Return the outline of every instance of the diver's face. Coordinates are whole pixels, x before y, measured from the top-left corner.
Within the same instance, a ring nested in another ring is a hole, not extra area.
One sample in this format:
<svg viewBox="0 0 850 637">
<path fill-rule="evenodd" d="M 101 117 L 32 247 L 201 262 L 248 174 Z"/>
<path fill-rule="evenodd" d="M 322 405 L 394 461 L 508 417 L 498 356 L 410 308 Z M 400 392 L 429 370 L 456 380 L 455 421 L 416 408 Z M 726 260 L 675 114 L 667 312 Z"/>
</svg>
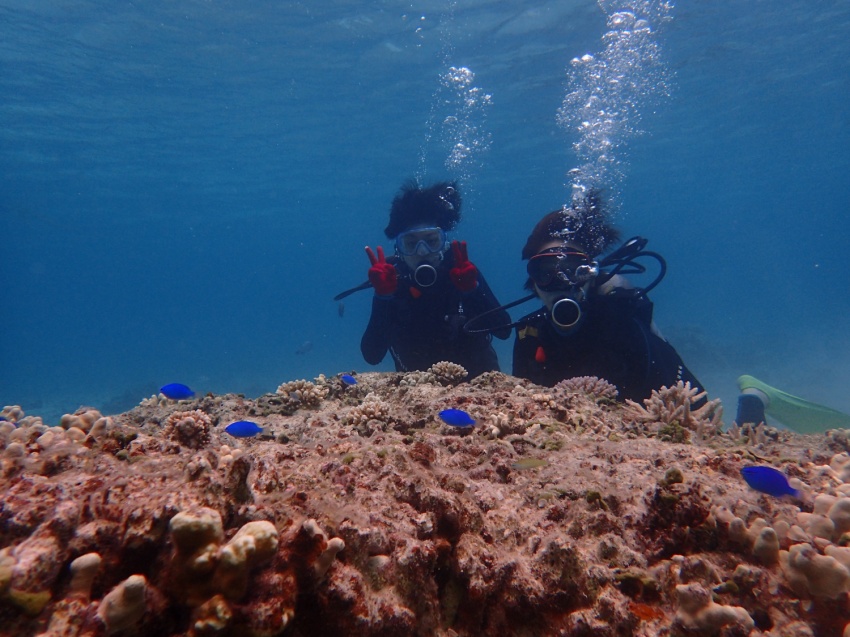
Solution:
<svg viewBox="0 0 850 637">
<path fill-rule="evenodd" d="M 567 242 L 553 241 L 543 245 L 536 255 L 529 259 L 528 273 L 533 282 L 535 292 L 546 306 L 549 319 L 557 331 L 564 333 L 569 333 L 577 329 L 583 318 L 582 303 L 593 281 L 598 274 L 598 265 L 579 245 Z"/>
<path fill-rule="evenodd" d="M 582 247 L 576 243 L 553 240 L 543 245 L 538 252 L 529 260 L 528 273 L 532 280 L 535 293 L 550 310 L 557 301 L 580 291 L 584 284 L 593 279 L 593 263 Z"/>
<path fill-rule="evenodd" d="M 411 270 L 415 270 L 423 265 L 428 265 L 436 268 L 443 259 L 444 253 L 447 243 L 446 233 L 437 226 L 421 224 L 413 227 L 400 234 L 396 239 L 396 252 Z"/>
</svg>

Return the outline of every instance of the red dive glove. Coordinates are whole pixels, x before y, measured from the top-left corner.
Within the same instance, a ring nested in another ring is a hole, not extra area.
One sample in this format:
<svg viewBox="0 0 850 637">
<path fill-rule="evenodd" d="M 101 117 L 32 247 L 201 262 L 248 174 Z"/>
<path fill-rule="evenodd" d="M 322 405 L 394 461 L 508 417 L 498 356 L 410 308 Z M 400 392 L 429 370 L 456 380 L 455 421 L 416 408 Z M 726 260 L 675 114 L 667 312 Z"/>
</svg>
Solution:
<svg viewBox="0 0 850 637">
<path fill-rule="evenodd" d="M 368 279 L 378 296 L 390 296 L 396 291 L 398 283 L 398 279 L 396 270 L 393 264 L 387 262 L 381 245 L 377 247 L 377 258 L 371 249 L 368 245 L 365 249 L 371 263 L 372 264 L 368 271 Z"/>
<path fill-rule="evenodd" d="M 475 265 L 469 261 L 466 241 L 460 242 L 454 240 L 451 244 L 454 260 L 454 266 L 450 271 L 450 278 L 456 288 L 462 292 L 469 292 L 475 289 L 478 284 L 478 271 Z"/>
</svg>

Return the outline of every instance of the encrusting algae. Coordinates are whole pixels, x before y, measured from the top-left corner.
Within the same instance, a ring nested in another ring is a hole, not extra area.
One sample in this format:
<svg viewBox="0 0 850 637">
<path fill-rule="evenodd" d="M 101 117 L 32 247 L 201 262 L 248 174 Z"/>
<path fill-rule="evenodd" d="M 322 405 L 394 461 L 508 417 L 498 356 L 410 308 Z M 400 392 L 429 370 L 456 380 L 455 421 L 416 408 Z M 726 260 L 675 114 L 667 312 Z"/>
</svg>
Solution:
<svg viewBox="0 0 850 637">
<path fill-rule="evenodd" d="M 251 400 L 238 395 L 206 396 L 176 402 L 157 395 L 127 413 L 107 416 L 85 407 L 52 428 L 14 406 L 3 409 L 0 439 L 0 637 L 182 636 L 434 635 L 442 637 L 564 635 L 611 637 L 718 635 L 848 637 L 850 629 L 850 431 L 803 436 L 770 428 L 722 430 L 720 403 L 690 408 L 701 397 L 686 384 L 657 391 L 642 405 L 616 403 L 616 387 L 589 377 L 545 388 L 495 372 L 464 383 L 465 370 L 442 363 L 425 373 L 358 373 L 354 383 L 335 376 L 283 383 L 276 392 Z M 749 488 L 739 470 L 755 464 L 781 470 L 800 497 L 775 498 Z M 224 429 L 237 420 L 255 422 L 263 435 L 234 439 Z M 438 416 L 449 409 L 467 413 L 474 426 L 451 426 Z"/>
</svg>

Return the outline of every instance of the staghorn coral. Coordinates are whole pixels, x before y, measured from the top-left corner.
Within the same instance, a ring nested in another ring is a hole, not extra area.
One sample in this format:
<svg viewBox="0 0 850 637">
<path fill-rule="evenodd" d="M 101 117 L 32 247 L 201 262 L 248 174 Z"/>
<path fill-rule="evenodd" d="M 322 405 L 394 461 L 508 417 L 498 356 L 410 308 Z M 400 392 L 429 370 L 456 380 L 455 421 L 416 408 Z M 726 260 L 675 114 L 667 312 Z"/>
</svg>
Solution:
<svg viewBox="0 0 850 637">
<path fill-rule="evenodd" d="M 467 370 L 462 365 L 447 361 L 440 361 L 431 366 L 427 371 L 432 374 L 441 384 L 454 385 L 463 381 L 468 375 Z"/>
<path fill-rule="evenodd" d="M 587 395 L 597 402 L 608 401 L 616 401 L 618 394 L 618 388 L 606 380 L 591 376 L 580 376 L 563 380 L 556 384 L 553 389 L 557 392 L 566 393 L 582 393 Z"/>
<path fill-rule="evenodd" d="M 164 434 L 182 446 L 194 449 L 199 449 L 209 444 L 212 425 L 211 417 L 203 411 L 197 410 L 173 412 L 166 420 Z"/>
<path fill-rule="evenodd" d="M 646 399 L 643 406 L 631 400 L 626 401 L 629 411 L 629 416 L 635 421 L 657 430 L 657 434 L 660 439 L 676 442 L 687 442 L 690 438 L 690 432 L 694 432 L 699 440 L 716 435 L 721 431 L 722 409 L 719 399 L 713 399 L 695 410 L 691 407 L 706 396 L 706 392 L 700 392 L 688 382 L 679 381 L 672 387 L 663 387 L 659 390 L 653 390 L 650 398 Z"/>
</svg>

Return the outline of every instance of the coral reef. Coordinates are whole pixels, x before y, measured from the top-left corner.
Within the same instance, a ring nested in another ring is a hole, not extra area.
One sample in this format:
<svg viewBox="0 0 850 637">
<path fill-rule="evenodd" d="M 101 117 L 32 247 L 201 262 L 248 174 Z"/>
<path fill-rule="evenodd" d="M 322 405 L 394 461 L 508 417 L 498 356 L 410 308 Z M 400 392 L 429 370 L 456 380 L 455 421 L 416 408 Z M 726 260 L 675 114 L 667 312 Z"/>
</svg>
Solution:
<svg viewBox="0 0 850 637">
<path fill-rule="evenodd" d="M 423 373 L 358 373 L 356 385 L 332 376 L 282 384 L 277 392 L 256 398 L 208 395 L 178 403 L 149 398 L 127 413 L 105 416 L 85 407 L 52 427 L 12 406 L 4 408 L 0 434 L 0 636 L 89 637 L 136 635 L 175 637 L 313 635 L 465 637 L 555 635 L 614 637 L 684 636 L 847 637 L 850 633 L 850 459 L 843 431 L 804 436 L 770 429 L 723 431 L 717 401 L 692 408 L 703 397 L 685 384 L 661 389 L 642 405 L 615 403 L 615 389 L 603 380 L 584 377 L 548 389 L 496 372 L 461 383 L 460 370 L 444 365 Z M 802 496 L 776 499 L 750 489 L 740 476 L 741 466 L 770 463 L 784 472 Z M 250 418 L 264 428 L 256 438 L 235 439 L 223 430 L 232 421 Z M 437 414 L 448 407 L 469 412 L 477 426 L 460 430 L 443 423 Z"/>
</svg>

